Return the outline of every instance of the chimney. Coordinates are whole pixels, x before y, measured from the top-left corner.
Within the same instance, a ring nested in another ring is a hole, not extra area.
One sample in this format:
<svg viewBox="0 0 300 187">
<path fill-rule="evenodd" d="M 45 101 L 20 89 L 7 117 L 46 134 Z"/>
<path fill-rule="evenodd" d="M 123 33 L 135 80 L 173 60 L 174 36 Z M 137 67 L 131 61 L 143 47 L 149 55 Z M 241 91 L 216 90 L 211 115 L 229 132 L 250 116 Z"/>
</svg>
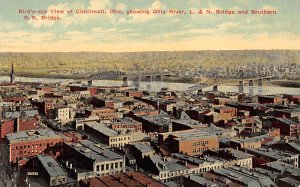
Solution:
<svg viewBox="0 0 300 187">
<path fill-rule="evenodd" d="M 16 131 L 19 132 L 20 128 L 20 120 L 18 116 L 16 119 Z"/>
</svg>

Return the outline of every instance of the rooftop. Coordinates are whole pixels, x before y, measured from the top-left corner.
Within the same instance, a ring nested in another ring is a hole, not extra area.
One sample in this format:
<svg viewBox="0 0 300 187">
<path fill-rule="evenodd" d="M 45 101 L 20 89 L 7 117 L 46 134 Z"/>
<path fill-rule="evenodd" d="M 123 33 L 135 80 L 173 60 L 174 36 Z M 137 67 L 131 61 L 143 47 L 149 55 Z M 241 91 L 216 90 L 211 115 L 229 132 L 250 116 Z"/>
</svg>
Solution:
<svg viewBox="0 0 300 187">
<path fill-rule="evenodd" d="M 270 162 L 266 164 L 267 167 L 278 172 L 285 172 L 289 173 L 293 176 L 298 177 L 300 177 L 300 168 L 298 168 L 292 165 L 279 161 L 273 161 L 275 162 Z"/>
<path fill-rule="evenodd" d="M 276 184 L 268 177 L 253 171 L 247 170 L 243 168 L 234 166 L 230 168 L 222 168 L 214 171 L 214 173 L 218 174 L 219 175 L 224 176 L 232 180 L 236 181 L 240 183 L 245 184 L 245 186 L 261 187 L 270 186 L 276 186 Z"/>
<path fill-rule="evenodd" d="M 88 140 L 83 140 L 78 143 L 66 143 L 69 147 L 75 150 L 81 154 L 82 155 L 89 159 L 95 160 L 97 162 L 103 162 L 113 160 L 123 160 L 124 158 L 124 157 L 108 149 L 105 149 L 101 147 L 97 144 Z"/>
<path fill-rule="evenodd" d="M 83 123 L 90 127 L 100 132 L 105 135 L 110 137 L 115 136 L 119 136 L 120 134 L 116 131 L 109 128 L 106 124 L 93 121 L 89 122 L 87 122 Z"/>
<path fill-rule="evenodd" d="M 197 183 L 198 184 L 203 185 L 201 186 L 214 187 L 220 186 L 218 184 L 211 181 L 205 178 L 195 174 L 190 174 L 188 178 L 193 181 Z"/>
<path fill-rule="evenodd" d="M 136 144 L 135 142 L 134 147 L 140 151 L 140 152 L 145 153 L 150 152 L 154 152 L 155 150 L 150 146 L 144 143 L 140 142 L 137 143 Z"/>
<path fill-rule="evenodd" d="M 214 157 L 206 156 L 201 158 L 197 157 L 195 157 L 179 153 L 173 153 L 172 156 L 179 159 L 180 160 L 187 161 L 187 162 L 192 164 L 199 165 L 212 163 L 221 162 L 219 163 L 224 162 L 226 161 L 222 160 L 219 160 Z"/>
<path fill-rule="evenodd" d="M 170 158 L 164 159 L 160 156 L 158 155 L 154 155 L 149 157 L 152 162 L 153 163 L 157 166 L 155 167 L 160 171 L 172 171 L 170 172 L 185 170 L 189 168 L 184 165 L 178 163 L 177 164 L 178 160 Z"/>
<path fill-rule="evenodd" d="M 48 139 L 62 139 L 62 137 L 53 131 L 49 129 L 40 129 L 38 130 L 33 130 L 16 132 L 16 133 L 7 134 L 6 137 L 10 143 L 24 142 L 27 141 L 36 141 Z"/>
<path fill-rule="evenodd" d="M 165 185 L 149 177 L 142 173 L 138 172 L 131 171 L 129 172 L 121 173 L 113 175 L 97 177 L 95 178 L 85 179 L 81 181 L 89 187 L 103 187 L 112 186 L 110 187 L 117 186 L 131 187 L 134 186 L 146 186 L 151 183 L 151 187 L 165 187 Z"/>
<path fill-rule="evenodd" d="M 216 135 L 205 132 L 204 132 L 200 129 L 190 129 L 188 130 L 176 131 L 169 133 L 161 133 L 164 134 L 169 134 L 169 136 L 173 136 L 173 138 L 179 140 L 183 141 L 187 140 L 200 139 L 213 138 L 217 138 L 217 136 Z"/>
<path fill-rule="evenodd" d="M 261 148 L 257 149 L 253 148 L 245 148 L 245 150 L 250 152 L 250 154 L 252 153 L 265 156 L 271 158 L 275 160 L 278 160 L 283 159 L 289 157 L 295 156 L 298 154 L 290 153 L 286 152 L 277 150 L 276 149 L 266 148 Z"/>
<path fill-rule="evenodd" d="M 148 121 L 156 125 L 163 126 L 171 126 L 172 124 L 172 120 L 170 116 L 163 114 L 158 114 L 160 115 L 148 116 L 141 116 L 142 119 L 146 121 Z"/>
<path fill-rule="evenodd" d="M 51 156 L 43 155 L 38 155 L 37 157 L 50 177 L 65 176 L 67 176 L 67 172 L 61 167 L 60 167 L 58 162 L 53 158 Z"/>
</svg>

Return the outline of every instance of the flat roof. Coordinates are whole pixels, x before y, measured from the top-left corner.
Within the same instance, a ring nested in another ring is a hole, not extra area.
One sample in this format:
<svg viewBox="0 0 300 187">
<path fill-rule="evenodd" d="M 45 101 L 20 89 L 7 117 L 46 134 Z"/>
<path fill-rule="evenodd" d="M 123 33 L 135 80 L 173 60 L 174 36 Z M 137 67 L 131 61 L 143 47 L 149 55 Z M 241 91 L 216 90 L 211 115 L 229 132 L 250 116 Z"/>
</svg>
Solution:
<svg viewBox="0 0 300 187">
<path fill-rule="evenodd" d="M 276 150 L 277 149 L 265 148 L 261 148 L 257 149 L 253 148 L 245 148 L 245 150 L 249 151 L 251 155 L 251 153 L 262 155 L 267 157 L 272 158 L 275 160 L 283 159 L 289 157 L 295 156 L 299 154 L 296 154 L 292 153 Z"/>
<path fill-rule="evenodd" d="M 160 115 L 148 116 L 139 116 L 144 120 L 149 121 L 149 122 L 159 126 L 171 126 L 172 124 L 172 120 L 170 116 L 163 114 L 158 114 Z"/>
<path fill-rule="evenodd" d="M 186 140 L 201 139 L 212 138 L 216 138 L 218 137 L 214 134 L 212 134 L 205 132 L 204 132 L 200 129 L 191 129 L 187 130 L 177 131 L 166 133 L 160 133 L 163 134 L 168 134 L 169 136 L 173 136 L 174 139 L 181 140 Z"/>
<path fill-rule="evenodd" d="M 299 177 L 300 177 L 300 168 L 298 168 L 290 164 L 288 164 L 284 162 L 279 161 L 276 161 L 272 162 L 266 163 L 266 167 L 267 165 L 268 167 L 273 169 L 279 172 L 280 172 L 284 171 L 289 173 L 294 176 Z"/>
<path fill-rule="evenodd" d="M 16 132 L 16 133 L 7 134 L 6 137 L 10 143 L 24 142 L 29 141 L 36 141 L 48 139 L 62 139 L 62 137 L 53 131 L 49 129 L 40 129 L 38 130 L 33 130 Z"/>
<path fill-rule="evenodd" d="M 105 135 L 110 137 L 115 136 L 122 136 L 127 134 L 120 134 L 116 131 L 112 129 L 109 128 L 106 124 L 93 121 L 89 122 L 85 122 L 83 123 L 90 127 L 100 132 Z"/>
<path fill-rule="evenodd" d="M 134 147 L 139 150 L 139 151 L 143 153 L 150 152 L 154 152 L 155 150 L 150 146 L 145 143 L 139 142 L 138 142 L 134 144 Z"/>
<path fill-rule="evenodd" d="M 203 186 L 211 187 L 215 187 L 219 186 L 218 184 L 207 179 L 198 175 L 194 174 L 190 174 L 188 178 L 193 181 L 197 183 L 197 184 L 201 184 Z"/>
<path fill-rule="evenodd" d="M 69 147 L 76 151 L 85 157 L 89 159 L 92 159 L 98 162 L 102 162 L 114 160 L 124 160 L 124 157 L 121 155 L 115 152 L 108 149 L 103 148 L 98 145 L 100 144 L 97 144 L 91 141 L 87 140 L 83 140 L 78 143 L 66 143 Z"/>
<path fill-rule="evenodd" d="M 88 184 L 92 187 L 103 187 L 112 186 L 110 187 L 117 186 L 123 186 L 127 187 L 138 186 L 146 186 L 150 184 L 151 187 L 165 187 L 166 185 L 161 183 L 150 177 L 142 173 L 134 171 L 130 171 L 128 172 L 120 173 L 113 175 L 105 176 L 101 176 L 93 178 L 85 179 L 82 180 L 83 183 Z"/>
<path fill-rule="evenodd" d="M 38 155 L 37 157 L 45 169 L 47 173 L 48 173 L 50 177 L 67 176 L 67 172 L 61 167 L 60 167 L 58 162 L 53 158 L 51 156 L 43 155 Z"/>
<path fill-rule="evenodd" d="M 171 171 L 171 172 L 184 170 L 188 169 L 188 167 L 184 165 L 177 163 L 178 160 L 170 158 L 167 158 L 165 161 L 161 156 L 157 155 L 154 155 L 149 157 L 153 164 L 154 163 L 156 167 L 159 171 Z"/>
<path fill-rule="evenodd" d="M 170 154 L 174 157 L 179 159 L 180 160 L 187 161 L 189 163 L 198 165 L 212 163 L 223 163 L 226 161 L 224 160 L 219 160 L 214 157 L 210 156 L 206 156 L 205 158 L 203 157 L 204 158 L 195 157 L 179 153 L 172 153 L 174 154 Z"/>
<path fill-rule="evenodd" d="M 237 181 L 248 186 L 262 187 L 269 186 L 276 186 L 276 184 L 268 177 L 253 171 L 248 170 L 244 168 L 234 166 L 230 168 L 223 168 L 215 170 L 214 173 L 224 176 L 232 180 Z"/>
</svg>

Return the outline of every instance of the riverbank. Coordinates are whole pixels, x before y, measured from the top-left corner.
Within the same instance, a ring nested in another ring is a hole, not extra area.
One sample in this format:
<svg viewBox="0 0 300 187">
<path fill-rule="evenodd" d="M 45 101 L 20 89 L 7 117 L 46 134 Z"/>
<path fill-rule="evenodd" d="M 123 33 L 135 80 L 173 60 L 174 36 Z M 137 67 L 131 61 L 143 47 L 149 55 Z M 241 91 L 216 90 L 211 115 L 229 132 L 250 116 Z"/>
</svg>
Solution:
<svg viewBox="0 0 300 187">
<path fill-rule="evenodd" d="M 38 78 L 55 79 L 76 79 L 74 80 L 83 79 L 91 79 L 88 75 L 79 75 L 81 74 L 76 75 L 72 74 L 73 75 L 58 75 L 42 74 L 22 73 L 18 73 L 16 76 L 16 80 L 19 81 L 18 77 L 35 78 L 40 79 Z M 199 84 L 207 81 L 209 78 L 205 77 L 199 78 L 192 79 L 194 78 L 171 77 L 164 77 L 162 82 L 172 83 L 176 83 L 195 84 Z M 270 81 L 265 81 L 264 80 L 263 85 L 268 86 L 276 86 L 285 87 L 296 88 L 300 88 L 300 80 L 272 80 Z M 226 83 L 219 82 L 218 85 L 231 86 L 238 86 L 239 79 L 226 79 Z M 117 79 L 92 79 L 94 80 L 105 80 L 118 81 L 122 81 L 121 77 Z M 5 73 L 1 75 L 8 76 L 10 75 L 6 73 Z M 249 83 L 245 81 L 245 82 L 246 87 Z M 129 78 L 128 80 L 130 81 L 134 81 Z M 143 80 L 141 81 L 148 82 L 144 80 Z"/>
<path fill-rule="evenodd" d="M 296 88 L 300 88 L 300 81 L 294 80 L 273 80 L 269 81 L 264 81 L 263 84 L 265 86 L 277 86 L 281 87 Z M 238 86 L 238 82 L 240 80 L 236 80 L 237 82 L 235 83 L 236 82 L 231 82 L 222 84 L 222 85 L 227 86 Z M 249 86 L 248 82 L 243 85 Z"/>
<path fill-rule="evenodd" d="M 80 74 L 74 75 L 75 74 L 61 75 L 55 75 L 40 73 L 42 74 L 30 73 L 20 73 L 16 74 L 16 80 L 18 80 L 18 77 L 37 78 L 57 79 L 77 79 L 75 80 L 82 79 L 92 79 L 90 76 L 91 75 L 84 75 Z M 190 78 L 172 77 L 163 77 L 163 82 L 176 83 L 196 84 L 200 83 L 203 80 L 200 78 L 194 78 L 196 79 Z M 93 78 L 93 80 L 105 80 L 118 81 L 122 81 L 123 78 L 121 77 L 117 78 L 111 79 L 108 78 L 100 79 L 95 79 Z M 2 73 L 2 75 L 6 76 L 10 76 L 10 74 L 6 73 Z M 135 80 L 131 80 L 129 75 L 128 81 L 133 81 Z M 143 81 L 148 82 L 145 80 L 140 80 Z"/>
</svg>

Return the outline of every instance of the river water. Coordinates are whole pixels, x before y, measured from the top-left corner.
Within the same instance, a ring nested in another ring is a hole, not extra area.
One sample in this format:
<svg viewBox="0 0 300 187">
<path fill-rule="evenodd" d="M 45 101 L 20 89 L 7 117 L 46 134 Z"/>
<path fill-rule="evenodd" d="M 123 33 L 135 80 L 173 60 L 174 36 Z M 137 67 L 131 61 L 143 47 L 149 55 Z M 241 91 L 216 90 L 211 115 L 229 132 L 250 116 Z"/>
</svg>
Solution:
<svg viewBox="0 0 300 187">
<path fill-rule="evenodd" d="M 132 87 L 150 91 L 157 91 L 161 90 L 161 88 L 165 87 L 169 88 L 173 90 L 178 90 L 183 91 L 188 89 L 189 87 L 194 86 L 194 84 L 182 83 L 158 82 L 152 81 L 154 82 L 148 82 L 142 81 L 138 82 L 132 81 L 128 81 L 128 85 Z M 255 86 L 250 87 L 248 86 L 244 86 L 244 93 L 259 94 L 267 95 L 272 94 L 287 94 L 300 95 L 300 88 L 283 87 L 277 86 L 261 86 L 263 87 Z M 16 81 L 31 82 L 43 82 L 47 83 L 56 82 L 70 82 L 74 80 L 70 79 L 65 79 L 43 78 L 38 78 L 20 77 L 16 77 Z M 122 81 L 112 80 L 94 80 L 92 85 L 99 86 L 120 86 L 124 83 Z M 228 86 L 222 85 L 218 86 L 218 90 L 222 92 L 238 92 L 239 89 L 238 86 Z M 0 76 L 0 82 L 9 81 L 9 76 Z M 207 88 L 203 89 L 203 91 L 208 91 L 212 90 L 212 86 Z"/>
</svg>

